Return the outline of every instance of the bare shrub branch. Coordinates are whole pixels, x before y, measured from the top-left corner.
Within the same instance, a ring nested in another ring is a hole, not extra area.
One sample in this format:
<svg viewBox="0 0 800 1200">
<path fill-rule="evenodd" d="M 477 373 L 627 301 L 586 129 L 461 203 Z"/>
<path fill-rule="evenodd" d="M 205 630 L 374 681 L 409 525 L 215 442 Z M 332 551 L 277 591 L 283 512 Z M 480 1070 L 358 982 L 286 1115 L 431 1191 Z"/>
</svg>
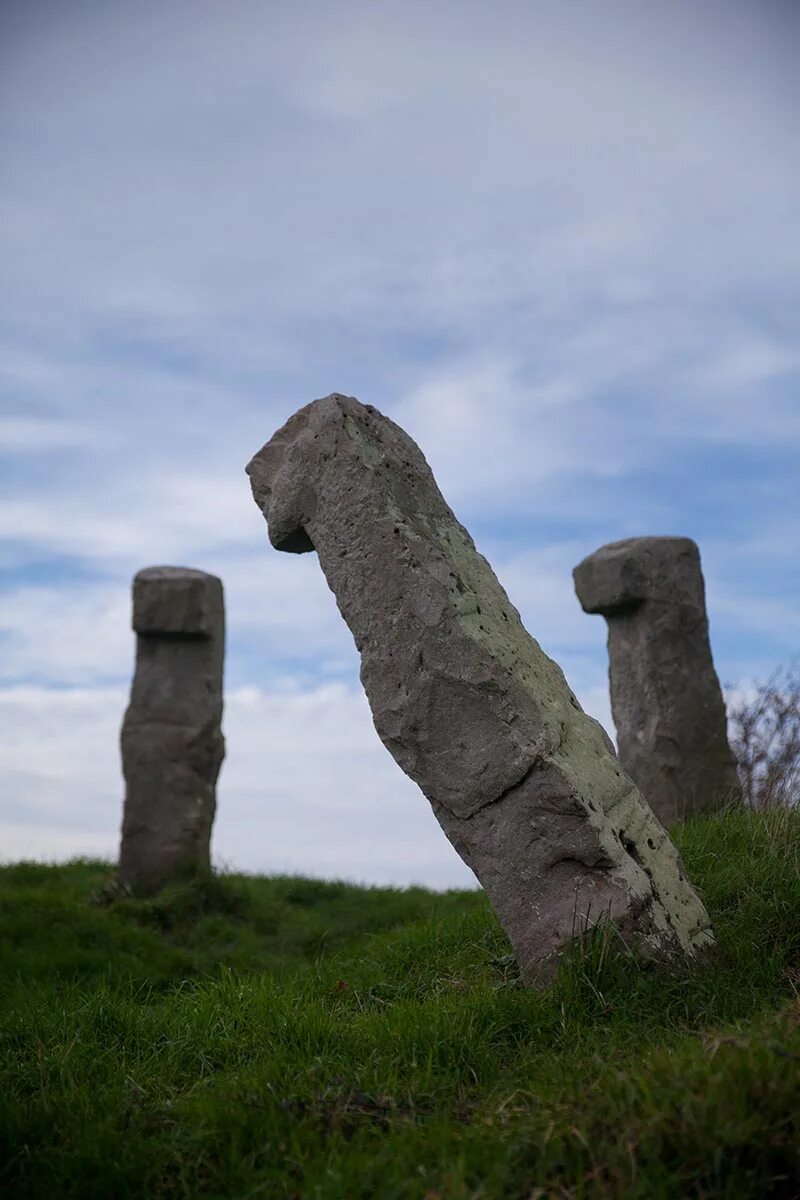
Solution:
<svg viewBox="0 0 800 1200">
<path fill-rule="evenodd" d="M 761 809 L 800 805 L 800 660 L 778 670 L 750 696 L 739 699 L 731 705 L 729 712 L 729 736 L 732 751 L 736 759 L 746 806 Z"/>
</svg>

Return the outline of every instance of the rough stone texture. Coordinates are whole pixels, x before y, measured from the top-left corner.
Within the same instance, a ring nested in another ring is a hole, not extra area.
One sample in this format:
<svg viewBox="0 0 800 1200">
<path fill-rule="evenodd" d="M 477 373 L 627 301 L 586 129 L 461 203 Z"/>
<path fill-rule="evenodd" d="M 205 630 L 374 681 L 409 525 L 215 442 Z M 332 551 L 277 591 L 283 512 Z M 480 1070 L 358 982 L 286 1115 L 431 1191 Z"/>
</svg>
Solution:
<svg viewBox="0 0 800 1200">
<path fill-rule="evenodd" d="M 664 825 L 699 812 L 711 811 L 742 797 L 734 761 L 727 740 L 725 706 L 710 650 L 703 578 L 698 547 L 691 539 L 679 537 L 641 537 L 608 544 L 581 562 L 574 570 L 575 589 L 584 611 L 605 615 L 608 625 L 609 669 L 612 710 L 617 730 L 620 761 Z"/>
<path fill-rule="evenodd" d="M 691 957 L 712 940 L 707 914 L 685 877 L 677 852 L 630 780 L 622 772 L 604 730 L 583 712 L 559 669 L 528 634 L 497 579 L 447 505 L 419 448 L 403 431 L 369 405 L 335 394 L 299 410 L 253 459 L 247 468 L 256 501 L 266 517 L 273 546 L 297 554 L 314 549 L 362 658 L 361 675 L 379 736 L 402 768 L 422 788 L 449 839 L 480 880 L 512 942 L 525 977 L 533 983 L 549 979 L 561 951 L 577 933 L 607 913 L 641 953 L 663 959 Z"/>
<path fill-rule="evenodd" d="M 224 641 L 224 601 L 221 581 L 215 576 L 187 568 L 155 567 L 139 571 L 133 583 L 133 627 L 137 635 L 136 669 L 121 735 L 122 762 L 126 786 L 119 868 L 119 882 L 140 896 L 156 893 L 168 880 L 210 869 L 210 836 L 215 810 L 215 786 L 225 749 L 221 730 Z"/>
</svg>

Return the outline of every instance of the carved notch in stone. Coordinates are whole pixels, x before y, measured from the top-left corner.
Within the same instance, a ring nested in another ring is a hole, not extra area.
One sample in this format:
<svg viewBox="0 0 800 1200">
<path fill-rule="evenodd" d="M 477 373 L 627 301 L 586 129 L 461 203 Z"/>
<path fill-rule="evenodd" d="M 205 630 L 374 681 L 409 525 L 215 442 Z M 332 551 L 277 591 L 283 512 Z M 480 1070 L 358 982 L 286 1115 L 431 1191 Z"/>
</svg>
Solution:
<svg viewBox="0 0 800 1200">
<path fill-rule="evenodd" d="M 561 672 L 523 628 L 519 616 L 492 571 L 446 503 L 419 448 L 396 424 L 353 398 L 333 394 L 298 411 L 253 458 L 248 467 L 254 498 L 266 517 L 271 544 L 289 552 L 315 551 L 361 656 L 361 675 L 379 737 L 405 772 L 422 788 L 448 838 L 482 883 L 512 943 L 526 980 L 540 983 L 551 977 L 561 952 L 584 927 L 607 915 L 638 953 L 663 960 L 691 958 L 713 940 L 706 911 L 685 876 L 676 849 L 619 765 L 602 727 L 584 713 Z"/>
<path fill-rule="evenodd" d="M 734 760 L 727 740 L 725 707 L 710 648 L 704 584 L 698 548 L 691 539 L 680 537 L 643 537 L 607 544 L 581 562 L 573 571 L 577 595 L 585 612 L 605 615 L 608 626 L 609 671 L 612 711 L 617 730 L 620 761 L 664 824 L 698 813 L 712 811 L 741 796 Z"/>
<path fill-rule="evenodd" d="M 126 785 L 119 867 L 119 882 L 138 895 L 155 894 L 168 880 L 209 870 L 211 830 L 215 811 L 216 782 L 225 752 L 221 730 L 224 647 L 224 601 L 221 581 L 215 576 L 187 568 L 155 567 L 139 571 L 133 583 L 133 627 L 137 635 L 136 669 L 121 734 L 122 763 Z"/>
</svg>

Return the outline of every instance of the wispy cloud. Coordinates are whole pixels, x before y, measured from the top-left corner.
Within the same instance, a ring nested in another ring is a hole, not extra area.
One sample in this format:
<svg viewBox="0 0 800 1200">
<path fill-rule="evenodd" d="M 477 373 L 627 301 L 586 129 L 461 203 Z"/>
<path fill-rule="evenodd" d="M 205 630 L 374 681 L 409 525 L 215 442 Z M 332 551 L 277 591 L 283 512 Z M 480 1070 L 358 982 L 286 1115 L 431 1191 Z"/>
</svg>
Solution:
<svg viewBox="0 0 800 1200">
<path fill-rule="evenodd" d="M 0 248 L 5 292 L 15 300 L 0 320 L 1 451 L 0 572 L 4 701 L 32 761 L 57 765 L 45 794 L 19 758 L 3 819 L 12 827 L 32 794 L 44 795 L 52 832 L 43 853 L 76 848 L 72 806 L 84 804 L 86 847 L 93 847 L 115 783 L 116 724 L 102 708 L 110 686 L 123 695 L 132 657 L 128 586 L 136 568 L 161 561 L 204 567 L 224 576 L 227 602 L 230 746 L 218 833 L 235 859 L 245 840 L 226 842 L 226 821 L 261 821 L 245 797 L 268 761 L 281 764 L 276 810 L 301 812 L 319 787 L 341 807 L 327 846 L 303 849 L 301 825 L 288 816 L 276 858 L 304 869 L 357 871 L 356 841 L 392 879 L 392 849 L 361 802 L 381 747 L 357 739 L 344 757 L 327 752 L 307 778 L 273 695 L 286 692 L 307 750 L 338 707 L 365 735 L 354 648 L 314 560 L 273 555 L 242 470 L 245 462 L 298 405 L 336 388 L 375 403 L 417 437 L 454 508 L 491 559 L 528 624 L 603 721 L 608 721 L 603 622 L 583 617 L 571 592 L 570 567 L 601 542 L 636 533 L 688 533 L 702 543 L 715 645 L 723 678 L 752 673 L 794 651 L 800 411 L 800 211 L 796 205 L 797 6 L 719 0 L 658 6 L 615 0 L 577 15 L 557 0 L 508 5 L 502 18 L 479 3 L 327 6 L 304 0 L 285 8 L 179 0 L 165 7 L 43 4 L 2 9 Z M 451 870 L 406 837 L 400 814 L 391 830 L 399 877 Z M 83 747 L 92 729 L 102 774 L 68 778 L 58 726 Z M 381 785 L 387 812 L 405 813 L 409 791 L 392 768 Z"/>
<path fill-rule="evenodd" d="M 384 883 L 424 882 L 434 886 L 467 885 L 475 881 L 442 834 L 424 797 L 399 770 L 377 741 L 364 697 L 357 690 L 329 684 L 306 692 L 265 692 L 253 687 L 228 692 L 224 727 L 228 748 L 218 790 L 219 815 L 215 827 L 214 854 L 217 861 L 252 870 L 309 872 Z M 2 818 L 2 857 L 62 857 L 80 850 L 113 858 L 117 852 L 122 800 L 117 731 L 127 698 L 123 689 L 52 690 L 28 687 L 0 692 L 0 759 L 11 801 Z"/>
</svg>

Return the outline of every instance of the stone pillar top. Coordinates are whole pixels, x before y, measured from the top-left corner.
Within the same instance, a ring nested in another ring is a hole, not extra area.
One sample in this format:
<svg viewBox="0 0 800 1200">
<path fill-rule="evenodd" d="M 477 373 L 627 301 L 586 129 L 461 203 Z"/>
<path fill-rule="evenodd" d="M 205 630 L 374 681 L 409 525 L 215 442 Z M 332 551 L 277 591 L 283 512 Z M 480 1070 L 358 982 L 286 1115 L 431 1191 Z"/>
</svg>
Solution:
<svg viewBox="0 0 800 1200">
<path fill-rule="evenodd" d="M 642 601 L 662 598 L 676 601 L 680 598 L 674 591 L 676 577 L 695 578 L 700 569 L 700 556 L 696 543 L 688 537 L 648 536 L 625 539 L 607 544 L 583 560 L 573 571 L 576 593 L 583 609 L 587 613 L 616 616 L 635 609 Z"/>
<path fill-rule="evenodd" d="M 176 636 L 210 638 L 221 630 L 224 618 L 222 582 L 217 576 L 195 569 L 171 566 L 155 566 L 140 570 L 133 579 L 133 630 L 141 636 Z"/>
<path fill-rule="evenodd" d="M 585 612 L 603 614 L 608 626 L 609 672 L 612 711 L 617 729 L 620 762 L 665 825 L 694 814 L 712 811 L 740 796 L 735 764 L 727 742 L 724 701 L 711 654 L 700 554 L 696 543 L 687 537 L 637 537 L 604 545 L 573 570 L 576 594 Z"/>
</svg>

